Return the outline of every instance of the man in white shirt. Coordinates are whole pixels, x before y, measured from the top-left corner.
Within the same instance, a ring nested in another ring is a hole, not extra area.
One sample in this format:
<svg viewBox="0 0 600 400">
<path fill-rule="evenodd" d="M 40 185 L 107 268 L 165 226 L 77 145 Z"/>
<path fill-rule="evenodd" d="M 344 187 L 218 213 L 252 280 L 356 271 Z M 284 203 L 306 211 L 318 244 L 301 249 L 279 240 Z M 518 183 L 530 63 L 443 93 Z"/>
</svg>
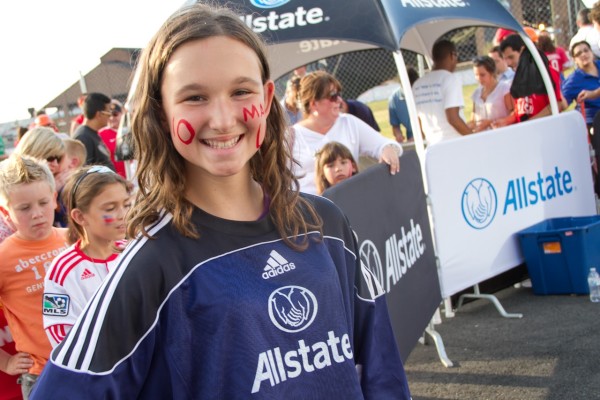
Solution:
<svg viewBox="0 0 600 400">
<path fill-rule="evenodd" d="M 433 45 L 432 56 L 434 64 L 432 70 L 414 83 L 413 90 L 418 115 L 424 135 L 429 146 L 441 141 L 472 133 L 471 129 L 467 126 L 463 113 L 464 104 L 461 80 L 453 73 L 456 68 L 458 57 L 455 45 L 450 40 L 439 40 Z"/>
<path fill-rule="evenodd" d="M 600 37 L 600 33 L 594 27 L 594 25 L 590 19 L 590 9 L 584 8 L 579 11 L 577 15 L 576 23 L 578 27 L 578 32 L 573 37 L 570 42 L 568 51 L 570 51 L 573 45 L 578 42 L 585 41 L 589 43 L 592 51 L 597 58 L 600 58 L 600 49 L 599 45 Z"/>
</svg>

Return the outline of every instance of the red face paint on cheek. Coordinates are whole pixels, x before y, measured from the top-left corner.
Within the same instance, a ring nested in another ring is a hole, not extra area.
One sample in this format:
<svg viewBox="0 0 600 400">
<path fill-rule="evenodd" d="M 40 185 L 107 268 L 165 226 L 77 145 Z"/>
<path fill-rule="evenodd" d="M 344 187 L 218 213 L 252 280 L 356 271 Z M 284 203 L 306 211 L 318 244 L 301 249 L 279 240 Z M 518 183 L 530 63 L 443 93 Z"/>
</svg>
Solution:
<svg viewBox="0 0 600 400">
<path fill-rule="evenodd" d="M 108 225 L 113 223 L 115 222 L 115 218 L 113 216 L 109 215 L 103 215 L 103 217 L 104 223 Z"/>
<path fill-rule="evenodd" d="M 253 119 L 263 117 L 265 113 L 262 103 L 258 105 L 260 106 L 252 105 L 251 109 L 244 107 L 243 110 L 243 114 L 244 122 L 248 122 L 248 119 Z M 260 134 L 262 123 L 258 128 L 256 135 L 256 148 L 258 149 L 260 146 Z"/>
<path fill-rule="evenodd" d="M 257 149 L 260 148 L 261 143 L 260 142 L 260 133 L 262 125 L 263 124 L 259 125 L 256 136 L 256 147 Z"/>
<path fill-rule="evenodd" d="M 243 110 L 243 114 L 244 122 L 248 122 L 248 119 L 253 119 L 258 118 L 264 116 L 264 112 L 263 105 L 261 104 L 260 103 L 258 109 L 254 104 L 250 110 L 244 106 Z"/>
<path fill-rule="evenodd" d="M 192 126 L 188 121 L 184 119 L 180 119 L 176 127 L 175 132 L 177 136 L 182 143 L 186 145 L 190 144 L 193 140 L 195 136 L 195 131 Z"/>
</svg>

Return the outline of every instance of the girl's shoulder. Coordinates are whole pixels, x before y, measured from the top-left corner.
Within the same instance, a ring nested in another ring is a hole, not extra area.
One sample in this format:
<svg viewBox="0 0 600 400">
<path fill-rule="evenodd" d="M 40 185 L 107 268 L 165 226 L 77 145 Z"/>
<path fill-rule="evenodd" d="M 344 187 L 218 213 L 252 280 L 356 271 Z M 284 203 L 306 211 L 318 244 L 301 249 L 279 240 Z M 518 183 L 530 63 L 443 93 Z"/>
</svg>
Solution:
<svg viewBox="0 0 600 400">
<path fill-rule="evenodd" d="M 324 232 L 326 227 L 332 227 L 346 224 L 347 218 L 340 208 L 330 200 L 324 197 L 305 193 L 299 194 L 310 204 L 312 205 L 316 212 L 321 218 L 323 220 Z"/>
</svg>

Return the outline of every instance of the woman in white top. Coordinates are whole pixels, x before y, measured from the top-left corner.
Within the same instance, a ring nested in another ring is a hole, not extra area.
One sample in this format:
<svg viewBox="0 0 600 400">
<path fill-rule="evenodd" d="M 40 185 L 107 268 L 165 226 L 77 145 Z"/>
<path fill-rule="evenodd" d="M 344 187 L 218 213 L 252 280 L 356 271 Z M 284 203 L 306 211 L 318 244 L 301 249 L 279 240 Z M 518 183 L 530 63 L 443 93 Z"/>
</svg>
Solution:
<svg viewBox="0 0 600 400">
<path fill-rule="evenodd" d="M 402 147 L 393 140 L 386 138 L 355 116 L 341 113 L 340 108 L 342 102 L 340 97 L 341 85 L 333 76 L 323 71 L 315 71 L 303 77 L 300 84 L 300 100 L 303 111 L 303 119 L 294 125 L 291 131 L 291 138 L 293 150 L 293 156 L 298 165 L 294 165 L 294 171 L 299 180 L 300 190 L 307 193 L 316 194 L 315 171 L 315 153 L 325 144 L 331 141 L 337 141 L 348 147 L 356 161 L 362 155 L 370 156 L 376 158 L 390 166 L 390 173 L 394 174 L 399 171 L 400 167 L 399 157 L 402 153 Z"/>
<path fill-rule="evenodd" d="M 482 56 L 473 59 L 473 67 L 475 78 L 481 85 L 472 93 L 473 107 L 473 113 L 469 125 L 473 130 L 477 132 L 501 126 L 509 125 L 515 121 L 513 109 L 513 102 L 510 92 L 510 83 L 503 81 L 498 81 L 496 74 L 496 68 L 494 60 L 488 56 Z"/>
</svg>

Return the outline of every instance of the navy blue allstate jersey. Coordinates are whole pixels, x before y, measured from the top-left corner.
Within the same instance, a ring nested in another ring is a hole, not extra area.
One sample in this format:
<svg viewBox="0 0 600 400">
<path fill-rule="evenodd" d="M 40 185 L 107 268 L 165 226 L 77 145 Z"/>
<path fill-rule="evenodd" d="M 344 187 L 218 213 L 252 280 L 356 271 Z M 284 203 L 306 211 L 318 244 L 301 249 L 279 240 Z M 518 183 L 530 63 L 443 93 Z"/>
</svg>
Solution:
<svg viewBox="0 0 600 400">
<path fill-rule="evenodd" d="M 356 254 L 356 242 L 346 219 L 338 208 L 326 199 L 307 196 L 323 219 L 323 238 L 316 232 L 308 233 L 310 246 L 305 251 L 295 251 L 284 243 L 268 217 L 254 222 L 239 222 L 220 219 L 195 209 L 192 219 L 200 234 L 200 239 L 185 238 L 172 226 L 170 214 L 164 214 L 148 231 L 155 239 L 142 238 L 132 241 L 121 256 L 121 261 L 104 282 L 65 340 L 53 352 L 31 395 L 31 399 L 255 399 L 410 399 L 408 385 L 393 335 L 383 293 L 370 273 L 361 266 Z"/>
</svg>

